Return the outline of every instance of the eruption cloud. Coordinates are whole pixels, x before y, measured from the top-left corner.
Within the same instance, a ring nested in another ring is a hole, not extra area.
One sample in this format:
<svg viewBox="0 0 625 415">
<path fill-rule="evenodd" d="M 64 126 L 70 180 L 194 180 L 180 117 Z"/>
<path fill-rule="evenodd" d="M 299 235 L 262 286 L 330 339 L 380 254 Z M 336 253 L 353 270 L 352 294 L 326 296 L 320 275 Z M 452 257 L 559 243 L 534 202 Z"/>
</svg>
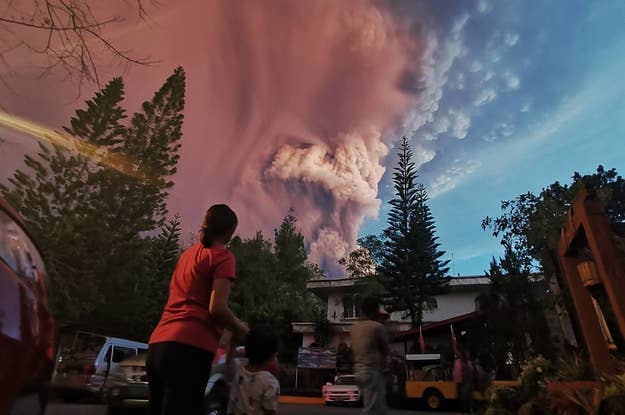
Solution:
<svg viewBox="0 0 625 415">
<path fill-rule="evenodd" d="M 228 199 L 240 214 L 244 229 L 272 229 L 291 207 L 295 208 L 304 235 L 309 244 L 310 258 L 323 266 L 331 277 L 341 275 L 338 260 L 354 248 L 359 228 L 367 217 L 377 217 L 381 201 L 377 198 L 379 182 L 385 171 L 382 162 L 405 114 L 416 104 L 415 84 L 420 53 L 420 39 L 408 34 L 381 4 L 367 1 L 342 2 L 328 1 L 301 2 L 275 0 L 267 2 L 210 2 L 207 23 L 209 35 L 208 62 L 210 105 L 208 109 L 208 139 L 216 143 L 211 147 L 220 163 L 222 187 L 230 189 Z"/>
<path fill-rule="evenodd" d="M 106 36 L 125 48 L 164 60 L 162 64 L 151 67 L 132 68 L 124 77 L 126 88 L 125 108 L 133 112 L 170 73 L 172 66 L 183 65 L 187 76 L 184 134 L 175 186 L 168 203 L 171 212 L 182 214 L 184 231 L 195 231 L 205 208 L 212 203 L 228 203 L 237 211 L 242 236 L 260 230 L 269 235 L 293 206 L 312 260 L 320 264 L 332 278 L 343 274 L 337 261 L 354 249 L 358 231 L 366 218 L 377 217 L 381 202 L 378 198 L 378 184 L 385 172 L 383 162 L 410 113 L 420 102 L 428 39 L 419 29 L 428 21 L 417 13 L 400 13 L 386 0 L 335 1 L 251 0 L 190 0 L 155 11 L 153 24 L 147 25 L 138 21 L 111 27 Z M 73 90 L 58 80 L 64 74 L 56 74 L 58 79 L 11 79 L 24 98 L 0 93 L 0 102 L 8 102 L 12 113 L 32 117 L 47 125 L 63 125 L 78 105 Z M 13 57 L 17 72 L 33 74 L 31 56 L 21 49 L 22 55 Z M 97 3 L 105 16 L 116 15 L 126 1 Z M 23 152 L 4 159 L 21 159 Z M 120 75 L 115 69 L 105 77 Z M 85 90 L 84 97 L 94 92 Z"/>
</svg>

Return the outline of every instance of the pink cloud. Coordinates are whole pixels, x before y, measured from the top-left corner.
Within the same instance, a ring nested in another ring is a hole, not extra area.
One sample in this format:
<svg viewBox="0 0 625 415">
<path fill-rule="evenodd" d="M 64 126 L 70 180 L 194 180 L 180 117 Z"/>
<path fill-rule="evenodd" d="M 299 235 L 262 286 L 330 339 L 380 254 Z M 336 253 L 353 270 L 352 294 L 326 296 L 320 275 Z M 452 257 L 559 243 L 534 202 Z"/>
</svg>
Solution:
<svg viewBox="0 0 625 415">
<path fill-rule="evenodd" d="M 379 2 L 293 1 L 197 1 L 163 7 L 153 12 L 151 24 L 142 24 L 133 18 L 108 33 L 119 44 L 142 56 L 158 57 L 162 62 L 156 67 L 132 67 L 125 77 L 129 111 L 136 110 L 142 100 L 149 98 L 175 66 L 182 65 L 187 73 L 187 100 L 180 166 L 169 204 L 171 212 L 181 212 L 185 231 L 195 230 L 203 212 L 211 203 L 230 203 L 240 216 L 241 233 L 250 234 L 259 228 L 269 233 L 291 207 L 295 207 L 307 240 L 315 247 L 341 246 L 354 247 L 357 231 L 365 217 L 378 215 L 377 185 L 383 172 L 382 161 L 387 151 L 385 144 L 394 138 L 395 128 L 408 110 L 416 104 L 416 96 L 405 84 L 405 79 L 418 79 L 422 40 L 406 34 L 393 16 Z M 66 123 L 77 103 L 72 101 L 75 88 L 53 77 L 38 81 L 16 77 L 12 79 L 20 96 L 0 91 L 0 101 L 11 111 L 54 126 Z M 324 252 L 330 269 L 339 252 Z M 23 59 L 16 69 L 25 71 L 30 62 Z"/>
</svg>

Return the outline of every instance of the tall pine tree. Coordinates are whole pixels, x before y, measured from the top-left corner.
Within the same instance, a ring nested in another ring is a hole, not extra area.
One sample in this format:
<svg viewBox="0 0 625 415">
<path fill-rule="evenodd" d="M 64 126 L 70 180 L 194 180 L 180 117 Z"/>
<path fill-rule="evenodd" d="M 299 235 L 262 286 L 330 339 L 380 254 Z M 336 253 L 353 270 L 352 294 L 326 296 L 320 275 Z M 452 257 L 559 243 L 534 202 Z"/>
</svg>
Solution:
<svg viewBox="0 0 625 415">
<path fill-rule="evenodd" d="M 422 283 L 421 290 L 424 294 L 424 304 L 433 296 L 445 292 L 449 281 L 447 277 L 449 270 L 448 265 L 450 261 L 441 259 L 445 254 L 445 251 L 440 250 L 440 244 L 436 235 L 436 230 L 435 221 L 428 204 L 429 198 L 425 187 L 422 183 L 418 183 L 416 195 L 416 210 L 412 220 L 412 231 L 415 235 L 416 239 L 421 242 L 418 250 L 415 254 L 418 260 L 418 272 Z"/>
<path fill-rule="evenodd" d="M 155 272 L 154 261 L 164 261 L 154 256 L 161 239 L 147 236 L 153 232 L 170 233 L 168 238 L 178 243 L 179 231 L 170 223 L 165 226 L 167 190 L 173 185 L 169 176 L 175 173 L 184 105 L 185 74 L 181 68 L 177 68 L 149 102 L 143 104 L 142 111 L 134 115 L 129 126 L 124 124 L 125 112 L 121 106 L 124 96 L 124 86 L 121 78 L 114 79 L 86 103 L 86 109 L 77 111 L 66 131 L 95 148 L 106 156 L 125 160 L 126 174 L 114 169 L 87 154 L 77 153 L 61 148 L 41 145 L 37 157 L 25 156 L 26 172 L 19 170 L 9 180 L 9 185 L 0 187 L 0 191 L 23 216 L 42 249 L 48 267 L 51 306 L 61 324 L 70 322 L 82 325 L 87 322 L 101 330 L 115 331 L 121 335 L 137 335 L 133 328 L 147 326 L 140 321 L 146 318 L 136 311 L 151 306 L 140 302 L 151 301 L 137 295 L 145 284 L 150 284 Z M 156 269 L 160 277 L 169 279 L 169 275 L 165 276 Z"/>
<path fill-rule="evenodd" d="M 390 201 L 392 208 L 388 216 L 388 226 L 384 233 L 384 252 L 378 278 L 385 290 L 388 307 L 394 311 L 402 311 L 410 318 L 413 328 L 421 323 L 424 310 L 432 297 L 445 291 L 447 283 L 446 274 L 448 261 L 441 261 L 444 252 L 438 250 L 439 246 L 435 233 L 434 221 L 427 203 L 427 194 L 423 186 L 418 184 L 415 166 L 412 160 L 412 153 L 407 138 L 403 137 L 400 148 L 398 164 L 395 168 L 393 178 L 395 193 L 395 198 Z"/>
<path fill-rule="evenodd" d="M 100 168 L 83 154 L 71 152 L 59 147 L 48 147 L 41 144 L 38 157 L 25 156 L 24 162 L 30 171 L 17 170 L 9 181 L 10 185 L 1 187 L 2 194 L 21 214 L 40 245 L 47 264 L 51 306 L 58 318 L 67 321 L 75 321 L 86 315 L 90 315 L 103 303 L 99 294 L 99 285 L 97 269 L 100 256 L 93 253 L 102 252 L 100 237 L 107 227 L 92 205 L 94 198 L 93 192 L 99 190 L 98 183 L 92 179 Z M 87 110 L 78 110 L 71 122 L 71 128 L 65 128 L 70 134 L 80 134 L 81 139 L 95 145 L 106 147 L 116 144 L 123 129 L 120 123 L 125 116 L 120 104 L 124 96 L 122 78 L 115 78 L 91 99 L 86 102 Z"/>
<path fill-rule="evenodd" d="M 144 258 L 146 273 L 136 280 L 134 296 L 143 300 L 135 302 L 134 313 L 135 331 L 143 333 L 148 333 L 153 329 L 155 324 L 160 318 L 164 306 L 168 298 L 170 279 L 176 265 L 181 252 L 181 232 L 180 215 L 175 215 L 173 219 L 167 221 L 161 229 L 159 234 L 154 237 L 148 237 L 149 245 L 149 252 Z"/>
</svg>

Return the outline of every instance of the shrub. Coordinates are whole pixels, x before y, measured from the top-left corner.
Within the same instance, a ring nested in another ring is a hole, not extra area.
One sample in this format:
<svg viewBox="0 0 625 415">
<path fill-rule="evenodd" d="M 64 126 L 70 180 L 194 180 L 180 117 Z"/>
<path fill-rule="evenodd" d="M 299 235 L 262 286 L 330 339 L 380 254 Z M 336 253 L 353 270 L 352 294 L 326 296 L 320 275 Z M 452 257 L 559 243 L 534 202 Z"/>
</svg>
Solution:
<svg viewBox="0 0 625 415">
<path fill-rule="evenodd" d="M 522 388 L 529 399 L 546 390 L 547 379 L 551 378 L 553 375 L 553 367 L 550 361 L 539 355 L 536 357 L 527 361 L 523 367 L 520 377 Z"/>
<path fill-rule="evenodd" d="M 487 403 L 488 409 L 504 411 L 512 411 L 513 414 L 522 405 L 523 401 L 522 395 L 520 389 L 511 387 L 498 388 L 491 385 L 487 392 Z"/>
<path fill-rule="evenodd" d="M 588 381 L 595 380 L 594 372 L 588 360 L 577 355 L 575 355 L 571 358 L 560 358 L 558 362 L 556 376 L 555 374 L 555 379 L 561 381 Z"/>
</svg>

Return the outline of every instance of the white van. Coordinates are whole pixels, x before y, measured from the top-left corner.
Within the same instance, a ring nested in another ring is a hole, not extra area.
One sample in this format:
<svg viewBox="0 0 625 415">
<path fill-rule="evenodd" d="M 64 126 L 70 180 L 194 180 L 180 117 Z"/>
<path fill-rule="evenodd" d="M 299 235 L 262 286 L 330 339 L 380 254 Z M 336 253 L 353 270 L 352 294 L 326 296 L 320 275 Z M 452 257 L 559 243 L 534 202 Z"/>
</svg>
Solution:
<svg viewBox="0 0 625 415">
<path fill-rule="evenodd" d="M 52 388 L 61 396 L 67 399 L 77 398 L 89 394 L 99 394 L 109 374 L 115 372 L 118 364 L 130 357 L 147 352 L 148 347 L 146 343 L 137 342 L 125 339 L 79 331 L 74 336 L 70 344 L 61 347 L 58 353 L 52 381 Z"/>
<path fill-rule="evenodd" d="M 119 363 L 115 370 L 111 370 L 103 389 L 103 397 L 108 407 L 108 414 L 124 413 L 126 409 L 135 408 L 147 408 L 149 395 L 146 371 L 146 355 L 139 355 Z M 229 391 L 229 386 L 225 378 L 226 364 L 226 356 L 221 349 L 217 354 L 212 364 L 210 376 L 205 391 L 205 415 L 221 415 L 226 413 Z M 244 366 L 247 362 L 244 349 L 240 347 L 235 350 L 235 359 Z"/>
</svg>

